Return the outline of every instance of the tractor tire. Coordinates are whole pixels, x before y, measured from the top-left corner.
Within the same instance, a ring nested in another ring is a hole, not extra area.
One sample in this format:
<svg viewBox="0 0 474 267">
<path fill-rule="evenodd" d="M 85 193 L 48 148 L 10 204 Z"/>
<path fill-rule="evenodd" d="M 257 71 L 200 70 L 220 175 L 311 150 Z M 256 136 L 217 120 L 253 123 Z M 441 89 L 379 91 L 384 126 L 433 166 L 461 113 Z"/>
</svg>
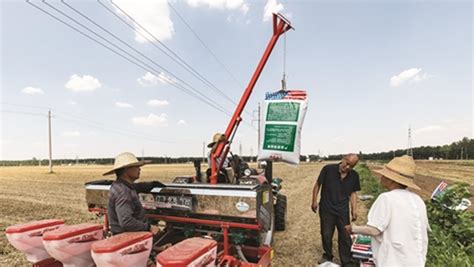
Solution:
<svg viewBox="0 0 474 267">
<path fill-rule="evenodd" d="M 275 222 L 275 230 L 278 231 L 284 231 L 286 227 L 286 223 L 287 203 L 287 198 L 286 196 L 281 194 L 277 194 L 276 198 L 276 202 L 274 210 Z"/>
</svg>

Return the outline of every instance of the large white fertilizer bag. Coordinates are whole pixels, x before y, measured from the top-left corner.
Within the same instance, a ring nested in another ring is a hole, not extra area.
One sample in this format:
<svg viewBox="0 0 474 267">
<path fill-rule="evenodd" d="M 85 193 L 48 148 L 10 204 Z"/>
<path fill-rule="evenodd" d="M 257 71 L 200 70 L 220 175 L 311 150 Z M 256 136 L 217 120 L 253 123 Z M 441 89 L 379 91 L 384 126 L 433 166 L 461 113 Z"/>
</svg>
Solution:
<svg viewBox="0 0 474 267">
<path fill-rule="evenodd" d="M 307 96 L 306 91 L 300 90 L 289 90 L 287 91 L 281 91 L 273 93 L 267 93 L 264 102 L 260 120 L 261 122 L 260 145 L 259 149 L 258 160 L 265 160 L 282 161 L 291 164 L 299 164 L 300 160 L 301 142 L 301 132 L 307 108 Z"/>
</svg>

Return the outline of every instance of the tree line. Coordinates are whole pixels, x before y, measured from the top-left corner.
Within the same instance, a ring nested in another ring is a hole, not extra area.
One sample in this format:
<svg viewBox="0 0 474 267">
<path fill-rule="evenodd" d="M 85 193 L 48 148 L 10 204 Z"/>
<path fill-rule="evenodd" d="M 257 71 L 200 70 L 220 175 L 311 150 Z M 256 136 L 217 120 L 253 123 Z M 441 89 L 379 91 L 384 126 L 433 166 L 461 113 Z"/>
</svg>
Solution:
<svg viewBox="0 0 474 267">
<path fill-rule="evenodd" d="M 474 159 L 474 140 L 467 137 L 465 137 L 458 141 L 452 143 L 448 145 L 436 146 L 423 146 L 412 148 L 413 155 L 414 159 L 423 160 L 429 159 L 462 160 Z M 389 160 L 394 157 L 401 156 L 407 154 L 407 149 L 398 149 L 385 152 L 370 153 L 366 154 L 361 151 L 359 153 L 359 157 L 363 160 Z M 331 155 L 326 158 L 332 160 L 340 160 L 343 155 Z"/>
<path fill-rule="evenodd" d="M 82 159 L 53 159 L 53 165 L 57 166 L 58 165 L 113 165 L 114 161 L 114 158 L 86 158 Z M 199 160 L 203 163 L 203 157 L 179 157 L 175 158 L 171 157 L 139 157 L 139 160 L 147 160 L 151 161 L 151 164 L 169 164 L 190 163 Z M 49 159 L 44 159 L 40 160 L 36 158 L 33 158 L 29 160 L 8 160 L 0 161 L 0 166 L 49 166 Z M 252 157 L 248 156 L 242 156 L 243 160 L 247 162 L 256 162 L 256 156 Z M 207 163 L 207 158 L 205 158 L 204 162 Z"/>
<path fill-rule="evenodd" d="M 466 160 L 474 158 L 474 139 L 465 137 L 459 141 L 447 145 L 439 146 L 424 146 L 412 148 L 414 159 L 431 159 Z M 115 158 L 85 158 L 83 159 L 53 159 L 53 165 L 95 164 L 102 165 L 112 165 Z M 407 149 L 398 149 L 385 152 L 370 153 L 366 154 L 360 151 L 358 156 L 363 160 L 389 160 L 394 157 L 407 154 Z M 154 164 L 166 164 L 189 163 L 199 159 L 207 163 L 207 158 L 197 157 L 179 157 L 175 158 L 169 157 L 145 157 L 139 159 L 149 160 Z M 0 166 L 47 166 L 50 162 L 46 159 L 40 160 L 36 158 L 28 160 L 8 160 L 0 161 Z M 326 157 L 322 157 L 318 155 L 310 154 L 312 155 L 301 155 L 299 160 L 303 162 L 308 161 L 335 160 L 340 160 L 343 156 L 342 154 L 334 155 L 330 155 Z M 242 156 L 243 160 L 247 162 L 256 162 L 256 156 Z"/>
</svg>

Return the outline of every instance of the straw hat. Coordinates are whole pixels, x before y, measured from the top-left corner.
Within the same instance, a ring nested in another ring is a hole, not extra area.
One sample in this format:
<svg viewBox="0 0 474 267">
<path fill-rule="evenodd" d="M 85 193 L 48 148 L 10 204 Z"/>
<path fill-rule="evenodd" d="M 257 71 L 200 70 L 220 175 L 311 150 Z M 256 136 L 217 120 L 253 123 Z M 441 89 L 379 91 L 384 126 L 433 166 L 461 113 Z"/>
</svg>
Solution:
<svg viewBox="0 0 474 267">
<path fill-rule="evenodd" d="M 219 142 L 226 141 L 225 135 L 220 133 L 215 133 L 213 137 L 213 141 L 206 146 L 209 148 L 214 148 L 215 145 Z"/>
<path fill-rule="evenodd" d="M 406 186 L 414 189 L 421 190 L 420 187 L 415 184 L 414 181 L 416 165 L 412 157 L 407 155 L 405 155 L 400 157 L 396 157 L 389 162 L 388 164 L 384 165 L 384 168 L 380 170 L 375 170 L 373 171 L 389 179 Z"/>
<path fill-rule="evenodd" d="M 142 166 L 151 162 L 151 161 L 147 160 L 143 161 L 138 161 L 138 160 L 135 155 L 129 152 L 125 152 L 120 154 L 115 157 L 114 165 L 113 169 L 103 174 L 103 176 L 114 174 L 116 170 L 128 167 L 141 166 Z"/>
</svg>

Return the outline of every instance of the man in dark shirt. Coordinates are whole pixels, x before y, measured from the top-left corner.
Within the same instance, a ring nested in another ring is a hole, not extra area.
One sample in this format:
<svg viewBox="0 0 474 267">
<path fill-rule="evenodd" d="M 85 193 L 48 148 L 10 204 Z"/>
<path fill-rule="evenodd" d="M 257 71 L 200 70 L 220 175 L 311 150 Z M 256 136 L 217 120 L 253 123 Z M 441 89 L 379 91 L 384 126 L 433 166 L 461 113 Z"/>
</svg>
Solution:
<svg viewBox="0 0 474 267">
<path fill-rule="evenodd" d="M 148 161 L 139 161 L 132 153 L 126 152 L 118 155 L 115 160 L 113 169 L 103 174 L 104 175 L 116 174 L 117 180 L 111 186 L 109 193 L 109 201 L 107 210 L 110 229 L 114 235 L 125 232 L 146 231 L 150 231 L 154 234 L 159 232 L 158 226 L 149 224 L 145 218 L 145 213 L 138 196 L 138 193 L 150 192 L 155 187 L 164 187 L 162 183 L 156 181 L 152 182 L 134 183 L 140 176 L 140 167 L 150 162 Z"/>
<path fill-rule="evenodd" d="M 342 266 L 350 266 L 353 264 L 350 250 L 351 244 L 351 238 L 344 229 L 344 225 L 349 224 L 349 210 L 351 210 L 352 220 L 357 219 L 357 196 L 356 192 L 360 190 L 360 184 L 358 172 L 352 170 L 358 161 L 358 156 L 355 154 L 347 154 L 339 164 L 330 164 L 323 167 L 313 189 L 312 211 L 316 213 L 319 206 L 320 223 L 322 240 L 324 253 L 322 258 L 318 263 L 320 264 L 327 261 L 332 261 L 333 257 L 332 250 L 332 238 L 336 227 L 338 234 L 338 238 L 339 254 Z M 318 196 L 321 187 L 321 197 L 318 204 Z M 351 207 L 349 208 L 349 202 Z"/>
</svg>

